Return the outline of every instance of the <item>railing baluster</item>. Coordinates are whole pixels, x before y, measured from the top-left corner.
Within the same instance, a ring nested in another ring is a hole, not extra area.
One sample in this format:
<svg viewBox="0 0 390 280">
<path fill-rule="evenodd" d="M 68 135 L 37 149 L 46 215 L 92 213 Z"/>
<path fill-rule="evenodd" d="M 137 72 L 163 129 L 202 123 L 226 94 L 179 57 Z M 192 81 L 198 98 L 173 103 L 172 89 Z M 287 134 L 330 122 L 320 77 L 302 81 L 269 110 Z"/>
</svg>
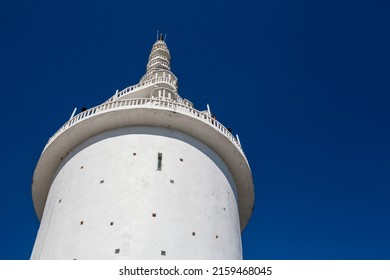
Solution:
<svg viewBox="0 0 390 280">
<path fill-rule="evenodd" d="M 169 100 L 153 100 L 149 98 L 135 98 L 137 99 L 114 100 L 110 102 L 106 102 L 100 105 L 80 113 L 64 124 L 48 141 L 44 150 L 61 134 L 69 128 L 82 121 L 89 116 L 95 115 L 101 112 L 109 111 L 116 108 L 129 107 L 129 108 L 137 106 L 148 106 L 152 105 L 156 107 L 172 109 L 173 110 L 189 114 L 193 117 L 208 123 L 224 135 L 242 152 L 242 149 L 238 139 L 233 136 L 231 132 L 226 129 L 220 122 L 201 112 L 193 108 L 181 103 Z M 160 77 L 150 81 L 153 82 L 166 81 L 171 83 L 171 80 L 166 77 Z M 127 92 L 131 91 L 141 84 L 127 88 L 118 93 L 122 95 Z M 142 83 L 142 85 L 150 84 L 149 83 Z"/>
</svg>

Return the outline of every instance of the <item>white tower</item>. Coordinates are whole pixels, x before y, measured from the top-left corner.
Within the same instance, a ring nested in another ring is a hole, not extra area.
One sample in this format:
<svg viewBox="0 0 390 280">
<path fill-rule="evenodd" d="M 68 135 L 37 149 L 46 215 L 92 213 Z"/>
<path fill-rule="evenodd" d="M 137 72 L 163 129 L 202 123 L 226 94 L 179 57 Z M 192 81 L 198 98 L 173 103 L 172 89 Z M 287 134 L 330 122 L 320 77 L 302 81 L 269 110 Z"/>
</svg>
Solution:
<svg viewBox="0 0 390 280">
<path fill-rule="evenodd" d="M 147 66 L 147 71 L 138 84 L 125 88 L 100 105 L 80 113 L 69 120 L 50 138 L 41 155 L 34 172 L 32 190 L 34 206 L 41 223 L 30 259 L 242 259 L 241 233 L 250 218 L 254 202 L 254 189 L 251 171 L 238 139 L 211 115 L 210 110 L 200 111 L 194 109 L 192 103 L 178 95 L 176 77 L 170 70 L 170 53 L 161 35 L 153 46 Z"/>
</svg>

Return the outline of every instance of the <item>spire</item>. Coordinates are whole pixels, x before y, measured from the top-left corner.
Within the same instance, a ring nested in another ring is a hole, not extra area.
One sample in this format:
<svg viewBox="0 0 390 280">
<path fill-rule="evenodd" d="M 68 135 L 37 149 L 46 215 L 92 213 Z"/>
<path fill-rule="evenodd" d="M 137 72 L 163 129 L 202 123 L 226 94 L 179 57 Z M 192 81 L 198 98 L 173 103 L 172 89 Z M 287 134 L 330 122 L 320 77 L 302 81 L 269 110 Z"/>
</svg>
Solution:
<svg viewBox="0 0 390 280">
<path fill-rule="evenodd" d="M 120 91 L 117 91 L 108 101 L 119 99 L 146 98 L 158 98 L 167 100 L 180 101 L 184 100 L 178 95 L 178 78 L 170 71 L 170 53 L 165 41 L 166 41 L 166 34 L 165 37 L 161 33 L 157 32 L 156 40 L 152 47 L 146 68 L 146 73 L 143 75 L 138 84 L 126 88 Z M 187 100 L 185 105 L 192 107 L 192 103 Z"/>
<path fill-rule="evenodd" d="M 149 58 L 147 66 L 147 72 L 152 69 L 163 69 L 170 70 L 170 55 L 169 50 L 164 40 L 162 33 L 160 33 L 159 39 L 155 42 L 152 48 Z"/>
<path fill-rule="evenodd" d="M 165 39 L 162 33 L 159 33 L 158 37 L 156 41 L 153 45 L 148 61 L 145 74 L 142 78 L 140 82 L 143 82 L 157 75 L 155 73 L 166 73 L 163 75 L 174 74 L 170 70 L 170 53 L 165 41 Z"/>
<path fill-rule="evenodd" d="M 164 37 L 162 32 L 161 34 L 157 29 L 157 40 L 164 41 L 166 40 L 167 33 L 166 32 Z"/>
</svg>

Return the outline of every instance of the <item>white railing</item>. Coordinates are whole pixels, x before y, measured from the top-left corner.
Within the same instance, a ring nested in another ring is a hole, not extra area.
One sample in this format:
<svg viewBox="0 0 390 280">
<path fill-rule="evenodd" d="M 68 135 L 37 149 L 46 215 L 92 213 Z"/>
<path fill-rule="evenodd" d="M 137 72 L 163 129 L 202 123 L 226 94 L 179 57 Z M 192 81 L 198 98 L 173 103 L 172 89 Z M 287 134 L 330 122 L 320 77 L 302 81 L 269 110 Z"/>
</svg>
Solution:
<svg viewBox="0 0 390 280">
<path fill-rule="evenodd" d="M 116 94 L 106 101 L 107 102 L 111 102 L 120 97 L 131 92 L 135 91 L 150 85 L 153 84 L 160 83 L 162 82 L 167 83 L 171 85 L 175 88 L 176 88 L 176 81 L 173 79 L 168 78 L 170 77 L 156 77 L 158 78 L 153 78 L 143 82 L 139 83 L 135 85 L 130 86 L 116 93 Z"/>
<path fill-rule="evenodd" d="M 168 54 L 170 53 L 168 48 L 166 46 L 162 45 L 156 45 L 152 47 L 151 53 L 152 53 L 158 50 L 161 50 L 168 53 Z"/>
<path fill-rule="evenodd" d="M 211 117 L 208 113 L 201 112 L 193 108 L 177 102 L 165 100 L 146 98 L 140 98 L 136 99 L 117 100 L 111 102 L 107 102 L 80 113 L 72 118 L 61 127 L 48 141 L 44 149 L 45 150 L 55 139 L 69 128 L 91 117 L 107 112 L 120 109 L 132 109 L 142 107 L 149 108 L 166 109 L 188 115 L 210 125 L 224 135 L 235 145 L 245 158 L 245 156 L 239 142 L 231 133 L 231 132 L 215 119 Z"/>
<path fill-rule="evenodd" d="M 168 68 L 170 67 L 169 63 L 165 62 L 166 61 L 154 60 L 150 60 L 152 61 L 147 64 L 147 68 L 149 68 L 154 65 L 160 63 L 162 65 L 166 66 Z"/>
<path fill-rule="evenodd" d="M 164 60 L 168 62 L 169 62 L 169 59 L 165 56 L 158 54 L 156 54 L 149 58 L 149 61 L 151 61 L 157 58 L 163 59 Z"/>
</svg>

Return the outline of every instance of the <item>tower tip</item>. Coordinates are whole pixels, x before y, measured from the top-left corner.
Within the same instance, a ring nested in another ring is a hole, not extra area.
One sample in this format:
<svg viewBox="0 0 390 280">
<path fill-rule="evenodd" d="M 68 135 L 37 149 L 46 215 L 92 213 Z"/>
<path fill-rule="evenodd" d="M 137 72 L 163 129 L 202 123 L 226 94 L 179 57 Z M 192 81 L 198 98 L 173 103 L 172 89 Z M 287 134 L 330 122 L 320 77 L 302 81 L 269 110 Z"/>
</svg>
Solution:
<svg viewBox="0 0 390 280">
<path fill-rule="evenodd" d="M 162 33 L 161 32 L 158 40 L 164 41 L 165 38 L 164 38 Z"/>
</svg>

